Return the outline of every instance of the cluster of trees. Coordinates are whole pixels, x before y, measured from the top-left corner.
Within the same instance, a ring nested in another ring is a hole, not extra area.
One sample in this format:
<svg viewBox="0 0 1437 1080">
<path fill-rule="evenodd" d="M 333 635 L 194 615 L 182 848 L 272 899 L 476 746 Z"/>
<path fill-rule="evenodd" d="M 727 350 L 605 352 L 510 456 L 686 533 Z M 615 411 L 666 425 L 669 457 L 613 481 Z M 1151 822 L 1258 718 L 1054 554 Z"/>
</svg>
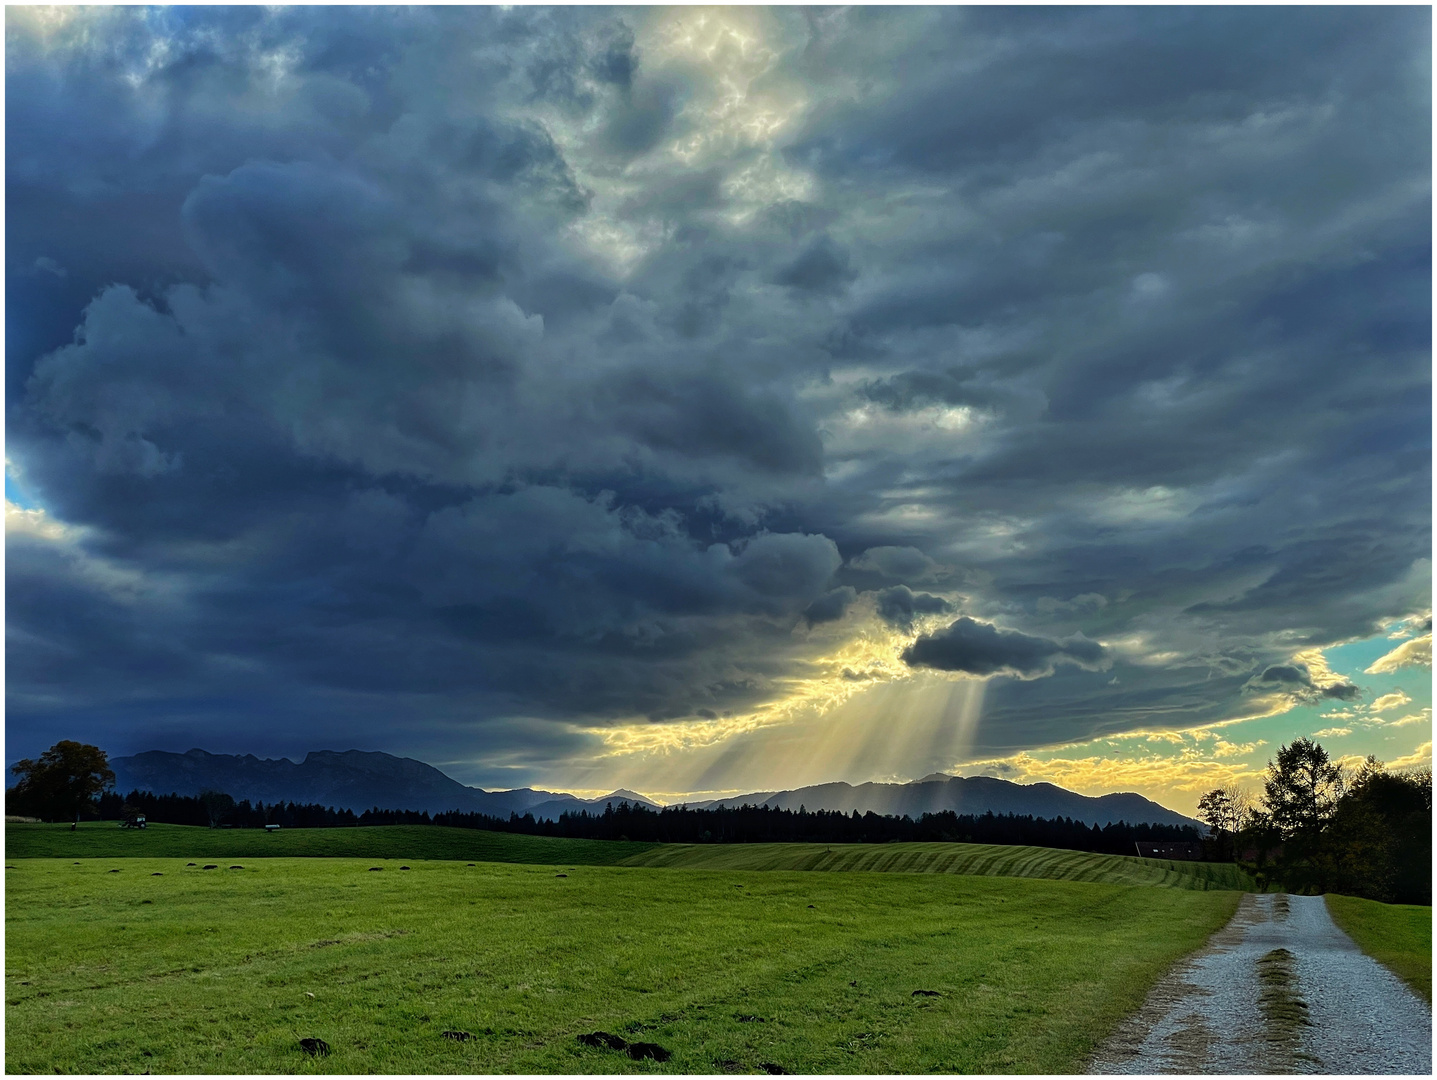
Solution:
<svg viewBox="0 0 1437 1080">
<path fill-rule="evenodd" d="M 84 816 L 93 816 L 95 801 L 116 779 L 105 752 L 96 747 L 70 740 L 62 740 L 35 759 L 21 759 L 11 770 L 19 776 L 17 784 L 6 792 L 7 812 L 49 821 L 71 821 L 73 826 Z"/>
<path fill-rule="evenodd" d="M 102 794 L 95 804 L 95 816 L 102 820 L 115 820 L 142 815 L 150 822 L 211 827 L 261 828 L 267 825 L 280 825 L 286 827 L 318 827 L 353 826 L 361 823 L 361 818 L 350 810 L 312 804 L 251 802 L 247 800 L 236 801 L 226 793 L 205 790 L 197 796 L 161 795 L 146 791 L 135 790 L 124 796 L 112 791 Z"/>
<path fill-rule="evenodd" d="M 1300 738 L 1280 749 L 1267 768 L 1260 798 L 1234 786 L 1210 791 L 1199 802 L 1199 817 L 1210 826 L 1217 857 L 1252 863 L 1262 873 L 1270 872 L 1289 889 L 1317 892 L 1334 891 L 1392 903 L 1431 904 L 1432 769 L 1398 773 L 1388 772 L 1374 756 L 1353 771 L 1332 760 L 1320 743 Z"/>
</svg>

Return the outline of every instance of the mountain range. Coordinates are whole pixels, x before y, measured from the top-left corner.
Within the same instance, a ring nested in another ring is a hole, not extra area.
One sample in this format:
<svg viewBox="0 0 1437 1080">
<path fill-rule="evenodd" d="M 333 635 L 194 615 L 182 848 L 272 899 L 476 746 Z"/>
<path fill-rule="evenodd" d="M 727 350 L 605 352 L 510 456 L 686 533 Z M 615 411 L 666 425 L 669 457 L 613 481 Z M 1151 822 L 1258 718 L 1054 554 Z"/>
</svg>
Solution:
<svg viewBox="0 0 1437 1080">
<path fill-rule="evenodd" d="M 949 810 L 959 814 L 1018 814 L 1052 819 L 1062 817 L 1103 826 L 1114 822 L 1195 825 L 1199 823 L 1134 793 L 1114 793 L 1096 797 L 1082 795 L 1046 782 L 1025 785 L 987 776 L 963 777 L 935 774 L 910 783 L 864 783 L 857 786 L 836 782 L 777 792 L 764 792 L 688 805 L 697 808 L 750 804 L 795 810 L 799 808 L 868 812 L 914 817 Z"/>
<path fill-rule="evenodd" d="M 193 796 L 206 789 L 224 791 L 240 801 L 315 803 L 361 812 L 372 807 L 437 812 L 456 810 L 506 817 L 513 812 L 555 821 L 562 813 L 584 809 L 601 811 L 606 804 L 624 801 L 658 807 L 654 801 L 624 788 L 594 800 L 533 788 L 490 791 L 462 784 L 422 761 L 371 751 L 312 751 L 301 761 L 212 754 L 198 748 L 182 753 L 151 751 L 111 760 L 118 792 L 138 789 Z M 1049 818 L 1065 817 L 1103 826 L 1114 822 L 1198 825 L 1192 820 L 1132 792 L 1088 797 L 1047 783 L 1025 785 L 990 777 L 962 777 L 934 774 L 910 783 L 829 783 L 790 790 L 758 792 L 736 797 L 686 803 L 693 809 L 748 805 L 917 816 L 927 812 L 1018 814 Z"/>
<path fill-rule="evenodd" d="M 456 810 L 505 817 L 515 813 L 556 820 L 565 811 L 602 809 L 607 802 L 658 803 L 622 789 L 600 799 L 584 800 L 569 794 L 529 788 L 493 791 L 463 785 L 427 763 L 380 752 L 312 750 L 299 764 L 286 758 L 262 759 L 252 755 L 219 755 L 196 748 L 182 754 L 155 750 L 110 760 L 116 775 L 116 790 L 125 793 L 137 789 L 192 796 L 206 789 L 226 792 L 237 800 L 312 803 L 360 812 L 375 807 L 436 813 Z"/>
</svg>

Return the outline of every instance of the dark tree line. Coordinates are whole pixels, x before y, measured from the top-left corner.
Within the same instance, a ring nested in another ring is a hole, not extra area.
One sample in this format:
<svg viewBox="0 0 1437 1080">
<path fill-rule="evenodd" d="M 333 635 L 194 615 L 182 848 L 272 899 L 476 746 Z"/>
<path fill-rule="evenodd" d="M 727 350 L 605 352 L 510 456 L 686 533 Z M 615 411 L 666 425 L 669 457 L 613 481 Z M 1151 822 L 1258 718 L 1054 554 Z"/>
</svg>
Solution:
<svg viewBox="0 0 1437 1080">
<path fill-rule="evenodd" d="M 1134 841 L 1196 842 L 1201 838 L 1194 827 L 1116 823 L 1101 828 L 1067 818 L 1047 819 L 1024 815 L 960 815 L 954 812 L 926 813 L 916 819 L 889 815 L 779 809 L 764 806 L 706 809 L 673 806 L 655 810 L 643 804 L 609 804 L 603 813 L 568 812 L 555 821 L 540 821 L 527 814 L 503 819 L 475 813 L 442 813 L 432 817 L 435 824 L 564 837 L 607 840 L 622 839 L 674 843 L 747 843 L 770 842 L 866 843 L 935 841 L 1027 845 L 1126 855 L 1135 854 Z"/>
<path fill-rule="evenodd" d="M 1342 768 L 1317 742 L 1301 738 L 1281 748 L 1266 770 L 1260 802 L 1233 788 L 1212 790 L 1200 800 L 1200 815 L 1213 829 L 1210 842 L 1220 857 L 1251 863 L 1259 873 L 1270 875 L 1291 890 L 1312 892 L 1337 892 L 1393 903 L 1431 905 L 1431 844 L 1432 770 L 1391 774 L 1371 756 L 1355 772 Z"/>
<path fill-rule="evenodd" d="M 159 795 L 152 792 L 135 790 L 124 796 L 116 792 L 102 793 L 94 807 L 94 816 L 102 820 L 119 820 L 134 812 L 144 816 L 149 822 L 210 827 L 259 828 L 269 825 L 288 827 L 320 827 L 353 826 L 361 823 L 361 818 L 348 809 L 338 809 L 317 804 L 273 803 L 235 801 L 226 794 L 206 792 L 199 796 Z"/>
<path fill-rule="evenodd" d="M 112 821 L 137 812 L 152 822 L 211 827 L 260 828 L 266 825 L 309 828 L 381 825 L 434 825 L 546 836 L 611 840 L 622 839 L 674 843 L 744 843 L 767 842 L 873 843 L 901 841 L 935 841 L 1027 845 L 1126 855 L 1134 854 L 1134 842 L 1197 842 L 1199 833 L 1191 827 L 1116 823 L 1101 828 L 1067 818 L 1047 819 L 1024 815 L 959 815 L 950 811 L 913 818 L 853 812 L 791 810 L 757 806 L 715 809 L 692 809 L 680 806 L 658 809 L 626 802 L 608 805 L 603 813 L 564 813 L 557 821 L 537 820 L 531 815 L 492 816 L 474 812 L 429 812 L 374 808 L 360 813 L 316 804 L 235 802 L 227 796 L 209 792 L 194 796 L 133 791 L 127 795 L 104 793 L 93 807 L 97 817 Z"/>
</svg>

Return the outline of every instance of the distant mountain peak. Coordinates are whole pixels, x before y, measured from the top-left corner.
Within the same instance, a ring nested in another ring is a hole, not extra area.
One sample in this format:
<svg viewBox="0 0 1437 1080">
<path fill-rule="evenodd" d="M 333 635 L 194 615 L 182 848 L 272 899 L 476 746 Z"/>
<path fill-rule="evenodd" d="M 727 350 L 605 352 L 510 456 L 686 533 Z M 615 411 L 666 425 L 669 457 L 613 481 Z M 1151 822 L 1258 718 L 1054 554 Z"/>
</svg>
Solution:
<svg viewBox="0 0 1437 1080">
<path fill-rule="evenodd" d="M 617 789 L 608 795 L 603 797 L 604 801 L 611 800 L 622 800 L 630 802 L 638 802 L 650 805 L 657 805 L 651 800 L 630 790 L 624 789 Z"/>
</svg>

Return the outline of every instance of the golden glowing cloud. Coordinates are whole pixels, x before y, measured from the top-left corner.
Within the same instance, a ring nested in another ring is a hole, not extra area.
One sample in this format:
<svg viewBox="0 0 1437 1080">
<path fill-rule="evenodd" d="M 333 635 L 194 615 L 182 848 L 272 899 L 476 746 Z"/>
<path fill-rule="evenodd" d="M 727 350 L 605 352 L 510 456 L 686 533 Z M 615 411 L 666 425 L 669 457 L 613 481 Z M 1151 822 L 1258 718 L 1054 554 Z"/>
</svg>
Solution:
<svg viewBox="0 0 1437 1080">
<path fill-rule="evenodd" d="M 1391 674 L 1404 667 L 1431 667 L 1432 659 L 1431 652 L 1432 636 L 1429 630 L 1427 634 L 1404 642 L 1380 658 L 1365 670 L 1367 674 Z"/>
<path fill-rule="evenodd" d="M 1381 713 L 1410 703 L 1412 699 L 1403 691 L 1399 690 L 1383 695 L 1374 700 L 1368 708 L 1370 713 Z"/>
<path fill-rule="evenodd" d="M 1430 740 L 1420 745 L 1413 753 L 1386 762 L 1389 768 L 1432 768 L 1432 744 Z"/>
<path fill-rule="evenodd" d="M 1431 707 L 1423 709 L 1420 713 L 1406 715 L 1397 720 L 1389 722 L 1386 726 L 1391 727 L 1405 727 L 1431 723 Z"/>
</svg>

